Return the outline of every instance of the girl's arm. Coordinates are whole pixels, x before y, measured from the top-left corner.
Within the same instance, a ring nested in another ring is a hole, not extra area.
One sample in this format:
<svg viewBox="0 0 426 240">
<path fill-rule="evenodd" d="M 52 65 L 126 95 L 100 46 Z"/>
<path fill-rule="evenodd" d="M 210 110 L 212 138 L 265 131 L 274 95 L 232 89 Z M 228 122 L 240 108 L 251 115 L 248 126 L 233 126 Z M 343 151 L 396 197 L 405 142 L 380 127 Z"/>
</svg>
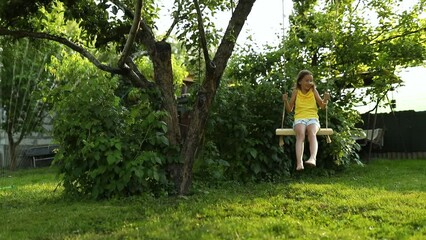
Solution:
<svg viewBox="0 0 426 240">
<path fill-rule="evenodd" d="M 288 95 L 287 93 L 283 94 L 283 99 L 286 111 L 288 112 L 292 112 L 294 108 L 297 93 L 297 89 L 293 89 L 291 97 L 289 102 L 288 99 Z"/>
<path fill-rule="evenodd" d="M 327 91 L 324 95 L 324 99 L 321 98 L 316 88 L 313 88 L 314 95 L 317 103 L 320 108 L 323 109 L 325 108 L 328 103 L 328 101 L 330 98 L 329 92 L 328 94 Z"/>
</svg>

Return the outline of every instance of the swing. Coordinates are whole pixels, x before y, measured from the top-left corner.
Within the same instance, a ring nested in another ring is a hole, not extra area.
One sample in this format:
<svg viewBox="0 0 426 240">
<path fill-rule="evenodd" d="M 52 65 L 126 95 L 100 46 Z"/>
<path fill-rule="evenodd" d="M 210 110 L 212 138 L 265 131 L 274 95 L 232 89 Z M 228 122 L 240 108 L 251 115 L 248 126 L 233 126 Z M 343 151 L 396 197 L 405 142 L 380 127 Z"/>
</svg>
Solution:
<svg viewBox="0 0 426 240">
<path fill-rule="evenodd" d="M 296 134 L 293 128 L 284 128 L 285 111 L 285 103 L 284 103 L 282 119 L 281 128 L 276 129 L 276 135 L 280 137 L 279 142 L 279 146 L 284 146 L 284 141 L 283 137 L 286 136 L 295 136 Z M 324 128 L 320 128 L 317 133 L 316 135 L 325 136 L 326 136 L 326 139 L 327 143 L 331 143 L 331 140 L 330 135 L 333 135 L 334 132 L 332 128 L 328 128 L 328 109 L 327 105 L 325 106 L 326 110 L 326 127 Z M 285 34 L 285 29 L 284 25 L 285 21 L 284 6 L 284 0 L 282 2 L 283 22 L 283 37 Z M 333 43 L 334 41 L 334 34 L 333 36 Z M 337 9 L 336 12 L 337 14 Z M 285 63 L 285 58 L 284 61 Z"/>
<path fill-rule="evenodd" d="M 278 128 L 280 129 L 276 129 L 276 135 L 281 136 L 295 136 L 296 134 L 294 130 L 295 129 L 287 128 Z M 333 129 L 329 128 L 320 128 L 316 135 L 325 136 L 332 135 L 333 133 Z"/>
<path fill-rule="evenodd" d="M 283 146 L 284 142 L 283 137 L 286 136 L 295 136 L 296 134 L 293 128 L 284 128 L 285 111 L 286 111 L 285 107 L 285 103 L 284 101 L 283 109 L 283 113 L 282 117 L 281 128 L 276 129 L 276 135 L 280 137 L 279 142 L 279 146 Z M 330 135 L 333 135 L 334 132 L 332 128 L 328 128 L 328 109 L 327 105 L 325 106 L 326 112 L 326 127 L 324 128 L 320 128 L 316 135 L 326 136 L 326 142 L 331 144 L 331 140 Z"/>
</svg>

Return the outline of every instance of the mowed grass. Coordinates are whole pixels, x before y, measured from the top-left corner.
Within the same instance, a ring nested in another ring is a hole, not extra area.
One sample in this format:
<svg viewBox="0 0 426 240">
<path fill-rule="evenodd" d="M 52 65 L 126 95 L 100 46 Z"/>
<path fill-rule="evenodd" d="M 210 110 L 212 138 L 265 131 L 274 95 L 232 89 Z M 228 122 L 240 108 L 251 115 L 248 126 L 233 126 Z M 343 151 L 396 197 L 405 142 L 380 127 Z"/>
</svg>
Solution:
<svg viewBox="0 0 426 240">
<path fill-rule="evenodd" d="M 212 184 L 196 182 L 192 195 L 184 198 L 142 196 L 129 198 L 100 201 L 66 199 L 62 195 L 62 188 L 57 188 L 58 180 L 53 169 L 22 170 L 15 172 L 0 172 L 0 239 L 426 239 L 426 160 L 374 160 L 366 166 L 352 166 L 346 171 L 330 177 L 314 177 L 304 173 L 277 183 L 256 183 L 245 184 L 230 182 Z"/>
</svg>

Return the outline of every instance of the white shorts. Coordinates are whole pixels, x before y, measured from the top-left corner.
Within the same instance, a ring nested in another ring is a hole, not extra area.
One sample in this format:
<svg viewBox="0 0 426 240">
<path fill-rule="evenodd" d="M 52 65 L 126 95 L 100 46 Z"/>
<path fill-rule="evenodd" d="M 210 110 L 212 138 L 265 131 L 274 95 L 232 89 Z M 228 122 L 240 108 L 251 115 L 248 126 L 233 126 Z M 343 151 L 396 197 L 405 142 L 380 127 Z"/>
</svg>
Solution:
<svg viewBox="0 0 426 240">
<path fill-rule="evenodd" d="M 306 126 L 308 126 L 312 124 L 314 124 L 318 126 L 318 128 L 320 128 L 320 124 L 318 119 L 298 119 L 294 121 L 293 126 L 293 130 L 297 124 L 302 124 Z"/>
</svg>

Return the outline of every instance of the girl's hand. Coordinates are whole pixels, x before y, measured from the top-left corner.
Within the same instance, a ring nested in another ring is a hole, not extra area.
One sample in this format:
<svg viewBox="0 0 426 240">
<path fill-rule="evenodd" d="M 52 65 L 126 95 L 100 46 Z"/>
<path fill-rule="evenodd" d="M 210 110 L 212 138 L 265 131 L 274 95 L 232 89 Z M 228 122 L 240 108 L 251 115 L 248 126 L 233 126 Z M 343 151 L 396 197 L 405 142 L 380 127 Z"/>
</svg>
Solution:
<svg viewBox="0 0 426 240">
<path fill-rule="evenodd" d="M 285 92 L 282 96 L 283 103 L 284 102 L 288 102 L 288 94 L 286 93 Z"/>
<path fill-rule="evenodd" d="M 324 92 L 324 100 L 330 100 L 330 93 L 326 92 L 325 94 Z"/>
<path fill-rule="evenodd" d="M 330 95 L 327 91 L 325 94 L 324 92 L 324 101 L 328 101 L 330 99 Z"/>
</svg>

